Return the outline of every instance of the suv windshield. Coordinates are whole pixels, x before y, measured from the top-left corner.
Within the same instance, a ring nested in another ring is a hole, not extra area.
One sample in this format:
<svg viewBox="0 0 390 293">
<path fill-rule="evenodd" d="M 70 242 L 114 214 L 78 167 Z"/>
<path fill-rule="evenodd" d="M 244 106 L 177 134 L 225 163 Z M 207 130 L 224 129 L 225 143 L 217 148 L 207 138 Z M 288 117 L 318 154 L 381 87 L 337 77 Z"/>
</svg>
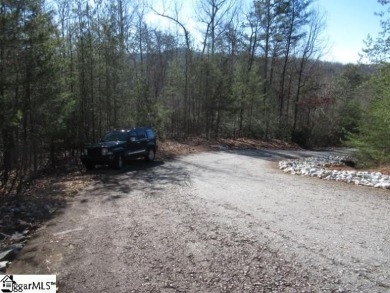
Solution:
<svg viewBox="0 0 390 293">
<path fill-rule="evenodd" d="M 114 141 L 127 141 L 127 136 L 126 132 L 116 131 L 112 131 L 107 133 L 102 137 L 101 141 L 103 142 Z"/>
</svg>

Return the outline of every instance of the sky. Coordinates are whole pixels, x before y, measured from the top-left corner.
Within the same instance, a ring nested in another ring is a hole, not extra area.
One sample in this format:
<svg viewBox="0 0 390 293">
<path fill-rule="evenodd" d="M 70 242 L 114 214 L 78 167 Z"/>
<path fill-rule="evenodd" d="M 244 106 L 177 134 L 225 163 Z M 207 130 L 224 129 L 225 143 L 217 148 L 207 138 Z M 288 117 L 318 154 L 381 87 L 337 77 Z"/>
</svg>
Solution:
<svg viewBox="0 0 390 293">
<path fill-rule="evenodd" d="M 346 64 L 349 63 L 357 63 L 359 60 L 359 55 L 364 47 L 364 42 L 369 34 L 375 39 L 381 29 L 380 24 L 380 17 L 375 15 L 375 13 L 384 10 L 383 6 L 379 4 L 377 0 L 314 0 L 313 8 L 318 8 L 321 14 L 325 14 L 326 26 L 322 36 L 327 47 L 324 50 L 324 55 L 321 59 L 325 61 L 338 62 Z M 194 37 L 200 36 L 195 19 L 191 16 L 194 3 L 196 6 L 197 0 L 171 0 L 171 1 L 181 3 L 181 16 L 180 21 L 184 23 Z M 170 1 L 166 0 L 150 0 L 156 9 L 162 12 L 164 9 L 170 11 L 173 6 L 168 4 Z M 169 26 L 170 21 L 164 18 L 158 17 L 153 13 L 149 15 L 149 21 L 159 26 Z M 240 0 L 244 3 L 250 4 L 253 0 Z"/>
<path fill-rule="evenodd" d="M 356 63 L 359 59 L 359 55 L 364 47 L 364 41 L 369 34 L 375 38 L 381 29 L 380 24 L 380 17 L 376 16 L 374 12 L 379 12 L 383 10 L 383 6 L 378 3 L 377 0 L 317 0 L 316 4 L 325 15 L 326 19 L 326 26 L 324 34 L 328 44 L 328 52 L 322 60 L 345 63 Z"/>
</svg>

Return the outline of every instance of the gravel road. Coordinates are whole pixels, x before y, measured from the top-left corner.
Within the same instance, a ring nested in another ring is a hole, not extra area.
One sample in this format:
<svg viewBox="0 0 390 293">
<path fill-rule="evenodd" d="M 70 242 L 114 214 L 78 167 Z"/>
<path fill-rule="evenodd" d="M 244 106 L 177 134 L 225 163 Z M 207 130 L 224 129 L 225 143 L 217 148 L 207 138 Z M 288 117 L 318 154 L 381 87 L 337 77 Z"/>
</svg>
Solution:
<svg viewBox="0 0 390 293">
<path fill-rule="evenodd" d="M 60 292 L 258 292 L 390 292 L 390 195 L 388 191 L 285 174 L 277 168 L 277 161 L 281 159 L 316 155 L 312 152 L 243 150 L 200 153 L 169 161 L 146 164 L 137 160 L 119 172 L 105 169 L 95 171 L 95 183 L 74 198 L 67 208 L 36 233 L 9 268 L 6 273 L 36 274 L 41 273 L 57 274 Z"/>
</svg>

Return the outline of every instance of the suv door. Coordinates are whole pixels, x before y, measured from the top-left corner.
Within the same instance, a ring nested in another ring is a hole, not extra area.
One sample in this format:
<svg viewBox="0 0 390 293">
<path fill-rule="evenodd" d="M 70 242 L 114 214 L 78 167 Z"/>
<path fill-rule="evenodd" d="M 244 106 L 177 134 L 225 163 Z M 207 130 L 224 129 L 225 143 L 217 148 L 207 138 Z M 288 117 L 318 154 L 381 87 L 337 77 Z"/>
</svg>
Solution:
<svg viewBox="0 0 390 293">
<path fill-rule="evenodd" d="M 143 129 L 137 129 L 136 132 L 137 132 L 137 136 L 139 145 L 139 151 L 140 155 L 142 155 L 146 153 L 147 149 L 147 135 L 145 130 Z"/>
<path fill-rule="evenodd" d="M 135 129 L 130 132 L 129 137 L 129 149 L 127 152 L 127 156 L 130 157 L 140 157 L 145 155 L 147 148 L 147 139 L 146 132 L 142 129 Z"/>
<path fill-rule="evenodd" d="M 140 154 L 141 150 L 141 143 L 139 139 L 138 140 L 138 135 L 136 131 L 137 130 L 131 130 L 129 134 L 128 149 L 126 153 L 127 157 L 135 157 Z"/>
</svg>

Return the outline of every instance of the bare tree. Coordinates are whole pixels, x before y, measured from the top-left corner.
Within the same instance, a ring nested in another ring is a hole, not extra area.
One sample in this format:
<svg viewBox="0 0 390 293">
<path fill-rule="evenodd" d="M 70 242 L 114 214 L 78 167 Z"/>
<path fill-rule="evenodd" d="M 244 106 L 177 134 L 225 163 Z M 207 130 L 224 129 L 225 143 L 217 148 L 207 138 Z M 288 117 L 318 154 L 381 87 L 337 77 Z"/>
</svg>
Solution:
<svg viewBox="0 0 390 293">
<path fill-rule="evenodd" d="M 310 21 L 305 39 L 302 41 L 302 45 L 300 49 L 300 57 L 299 55 L 300 60 L 297 67 L 297 73 L 298 79 L 297 84 L 297 88 L 294 100 L 294 110 L 292 131 L 295 132 L 297 128 L 297 121 L 299 110 L 299 100 L 300 100 L 302 91 L 311 75 L 310 73 L 311 69 L 307 67 L 315 67 L 314 63 L 318 62 L 322 54 L 322 49 L 321 34 L 324 30 L 325 24 L 323 16 L 316 9 L 311 11 Z"/>
<path fill-rule="evenodd" d="M 200 22 L 205 24 L 206 28 L 204 32 L 204 38 L 203 45 L 202 54 L 206 54 L 205 53 L 206 48 L 210 48 L 211 54 L 213 56 L 215 52 L 216 40 L 223 31 L 224 23 L 230 22 L 230 19 L 236 15 L 236 1 L 232 0 L 203 0 L 198 2 L 197 13 Z"/>
<path fill-rule="evenodd" d="M 154 9 L 152 9 L 156 14 L 167 19 L 171 21 L 177 25 L 181 28 L 184 34 L 186 47 L 185 52 L 185 57 L 184 72 L 185 76 L 184 95 L 184 117 L 185 124 L 184 128 L 188 131 L 189 127 L 188 122 L 189 122 L 188 117 L 192 115 L 190 115 L 191 109 L 189 101 L 190 92 L 189 91 L 189 75 L 191 60 L 191 48 L 190 33 L 185 24 L 181 21 L 179 17 L 180 13 L 180 7 L 175 3 L 174 15 L 170 15 L 165 12 L 159 12 Z M 195 102 L 190 103 L 193 105 Z"/>
</svg>

